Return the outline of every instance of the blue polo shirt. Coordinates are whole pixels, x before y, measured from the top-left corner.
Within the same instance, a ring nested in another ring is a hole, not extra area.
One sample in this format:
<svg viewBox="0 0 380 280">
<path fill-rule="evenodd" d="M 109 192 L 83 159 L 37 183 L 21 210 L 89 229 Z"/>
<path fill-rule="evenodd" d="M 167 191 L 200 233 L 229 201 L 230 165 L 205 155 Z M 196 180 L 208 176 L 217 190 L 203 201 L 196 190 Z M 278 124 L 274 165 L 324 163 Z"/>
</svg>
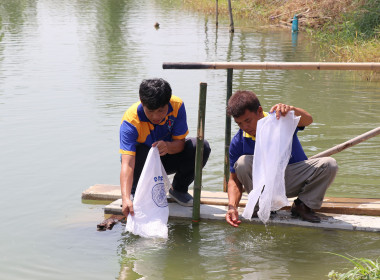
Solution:
<svg viewBox="0 0 380 280">
<path fill-rule="evenodd" d="M 172 96 L 168 105 L 168 113 L 161 123 L 155 125 L 151 123 L 145 114 L 141 102 L 137 102 L 130 107 L 124 114 L 121 122 L 120 131 L 120 148 L 119 152 L 123 154 L 136 155 L 136 146 L 139 142 L 150 147 L 153 143 L 160 140 L 167 141 L 180 140 L 185 138 L 189 132 L 187 124 L 185 106 L 182 100 L 178 97 Z"/>
<path fill-rule="evenodd" d="M 240 129 L 233 138 L 230 144 L 229 150 L 230 170 L 231 173 L 235 173 L 234 165 L 241 155 L 253 155 L 255 147 L 255 137 L 248 134 L 241 129 Z M 304 129 L 304 127 L 297 127 L 293 135 L 291 156 L 288 164 L 290 164 L 305 160 L 307 160 L 307 157 L 297 136 L 297 132 Z"/>
</svg>

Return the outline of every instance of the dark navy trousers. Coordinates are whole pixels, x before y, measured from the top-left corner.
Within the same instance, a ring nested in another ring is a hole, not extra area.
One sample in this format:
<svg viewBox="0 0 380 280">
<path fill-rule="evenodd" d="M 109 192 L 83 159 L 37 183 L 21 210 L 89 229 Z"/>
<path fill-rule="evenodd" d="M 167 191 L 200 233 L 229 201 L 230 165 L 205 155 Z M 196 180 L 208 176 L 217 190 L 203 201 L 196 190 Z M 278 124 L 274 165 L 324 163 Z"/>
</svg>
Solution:
<svg viewBox="0 0 380 280">
<path fill-rule="evenodd" d="M 188 191 L 189 185 L 194 181 L 196 146 L 197 138 L 186 138 L 184 149 L 182 152 L 175 154 L 167 154 L 160 157 L 167 174 L 175 174 L 172 184 L 173 187 L 176 191 L 185 193 Z M 134 173 L 134 177 L 132 187 L 132 194 L 134 194 L 136 190 L 137 184 L 150 149 L 151 148 L 143 144 L 138 144 L 136 147 L 136 155 Z M 207 140 L 204 140 L 203 167 L 204 167 L 210 155 L 211 149 Z"/>
</svg>

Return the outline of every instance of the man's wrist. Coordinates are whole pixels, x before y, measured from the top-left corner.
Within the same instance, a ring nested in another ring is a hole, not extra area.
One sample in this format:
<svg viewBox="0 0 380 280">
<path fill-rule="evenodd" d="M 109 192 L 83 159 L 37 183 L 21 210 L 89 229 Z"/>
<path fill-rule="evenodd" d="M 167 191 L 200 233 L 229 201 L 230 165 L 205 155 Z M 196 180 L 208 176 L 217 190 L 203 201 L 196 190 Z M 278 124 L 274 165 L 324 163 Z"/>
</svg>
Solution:
<svg viewBox="0 0 380 280">
<path fill-rule="evenodd" d="M 125 204 L 131 201 L 130 196 L 126 196 L 128 197 L 123 197 L 122 200 L 122 204 Z"/>
<path fill-rule="evenodd" d="M 234 205 L 230 204 L 228 204 L 228 210 L 237 210 L 237 209 Z"/>
</svg>

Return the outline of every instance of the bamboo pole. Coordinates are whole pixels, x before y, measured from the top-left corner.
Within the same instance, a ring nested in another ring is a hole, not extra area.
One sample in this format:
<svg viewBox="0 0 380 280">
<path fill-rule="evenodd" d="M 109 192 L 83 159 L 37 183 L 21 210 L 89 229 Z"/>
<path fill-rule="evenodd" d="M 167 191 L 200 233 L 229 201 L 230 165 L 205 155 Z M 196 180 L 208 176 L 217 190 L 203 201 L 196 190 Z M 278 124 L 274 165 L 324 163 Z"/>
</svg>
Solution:
<svg viewBox="0 0 380 280">
<path fill-rule="evenodd" d="M 200 219 L 200 202 L 202 182 L 203 153 L 204 151 L 204 133 L 205 119 L 206 103 L 207 87 L 207 83 L 200 83 L 199 101 L 198 118 L 197 140 L 196 147 L 195 170 L 194 179 L 193 202 L 193 214 L 192 218 L 193 222 L 197 223 Z"/>
<path fill-rule="evenodd" d="M 173 63 L 167 62 L 163 62 L 163 69 L 234 69 L 277 70 L 363 70 L 380 71 L 380 63 L 371 62 L 363 63 L 346 63 L 324 62 L 177 62 Z"/>
<path fill-rule="evenodd" d="M 379 127 L 360 135 L 350 140 L 340 144 L 322 152 L 310 157 L 310 159 L 324 157 L 330 156 L 362 142 L 368 139 L 380 134 L 380 125 Z"/>
<path fill-rule="evenodd" d="M 224 165 L 224 175 L 223 188 L 224 192 L 227 192 L 228 187 L 229 175 L 229 147 L 231 139 L 231 117 L 226 114 L 225 123 L 225 144 Z M 232 94 L 233 74 L 233 69 L 227 69 L 227 89 L 226 102 L 226 106 L 227 108 L 228 101 Z"/>
</svg>

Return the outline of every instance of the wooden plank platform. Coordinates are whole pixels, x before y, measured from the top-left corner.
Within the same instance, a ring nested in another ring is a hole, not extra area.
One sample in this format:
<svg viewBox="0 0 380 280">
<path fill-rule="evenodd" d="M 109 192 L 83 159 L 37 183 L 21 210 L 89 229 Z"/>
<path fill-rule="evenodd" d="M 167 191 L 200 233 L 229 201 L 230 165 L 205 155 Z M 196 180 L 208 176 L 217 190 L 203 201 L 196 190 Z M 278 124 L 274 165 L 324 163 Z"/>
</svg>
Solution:
<svg viewBox="0 0 380 280">
<path fill-rule="evenodd" d="M 304 227 L 324 229 L 357 231 L 376 232 L 380 232 L 380 216 L 370 216 L 350 215 L 326 213 L 317 213 L 321 219 L 321 223 L 311 223 L 291 216 L 290 211 L 284 210 L 279 210 L 277 214 L 270 218 L 267 224 L 272 225 L 297 226 Z M 215 220 L 224 221 L 227 207 L 223 205 L 218 205 L 200 204 L 200 216 L 201 220 Z M 176 219 L 185 219 L 192 220 L 192 207 L 184 207 L 174 202 L 169 203 L 169 217 L 171 220 Z M 114 215 L 110 217 L 119 217 L 123 218 L 121 211 L 121 199 L 119 199 L 104 207 L 104 214 Z M 242 223 L 258 224 L 262 224 L 258 217 L 247 220 L 241 217 Z M 240 216 L 245 208 L 238 208 Z"/>
<path fill-rule="evenodd" d="M 321 209 L 318 209 L 317 212 L 350 215 L 380 216 L 380 198 L 349 198 L 329 197 L 325 197 Z M 97 184 L 90 187 L 86 190 L 82 192 L 82 200 L 95 200 L 107 202 L 116 200 L 122 197 L 121 196 L 120 185 Z M 201 195 L 201 204 L 225 206 L 228 204 L 227 193 L 223 192 L 208 191 L 202 190 Z M 241 207 L 245 207 L 247 200 L 247 194 L 244 193 L 239 206 Z M 295 198 L 289 198 L 289 206 L 294 199 Z M 286 211 L 290 206 L 282 208 Z"/>
</svg>

